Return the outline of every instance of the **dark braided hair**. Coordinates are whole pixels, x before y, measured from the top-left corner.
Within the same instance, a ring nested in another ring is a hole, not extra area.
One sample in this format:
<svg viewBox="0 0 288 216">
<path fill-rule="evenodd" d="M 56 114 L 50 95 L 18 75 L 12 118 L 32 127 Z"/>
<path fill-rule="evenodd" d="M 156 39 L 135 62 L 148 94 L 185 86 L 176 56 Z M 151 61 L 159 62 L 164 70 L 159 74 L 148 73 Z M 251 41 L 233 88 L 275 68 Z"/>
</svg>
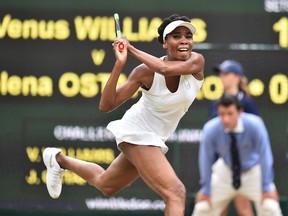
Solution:
<svg viewBox="0 0 288 216">
<path fill-rule="evenodd" d="M 159 27 L 158 30 L 158 35 L 159 33 L 158 39 L 157 39 L 160 44 L 163 44 L 164 43 L 163 38 L 164 29 L 165 29 L 167 25 L 174 21 L 181 20 L 188 22 L 191 22 L 189 18 L 185 16 L 181 16 L 177 14 L 174 14 L 170 16 L 169 17 L 164 19 L 162 23 Z"/>
</svg>

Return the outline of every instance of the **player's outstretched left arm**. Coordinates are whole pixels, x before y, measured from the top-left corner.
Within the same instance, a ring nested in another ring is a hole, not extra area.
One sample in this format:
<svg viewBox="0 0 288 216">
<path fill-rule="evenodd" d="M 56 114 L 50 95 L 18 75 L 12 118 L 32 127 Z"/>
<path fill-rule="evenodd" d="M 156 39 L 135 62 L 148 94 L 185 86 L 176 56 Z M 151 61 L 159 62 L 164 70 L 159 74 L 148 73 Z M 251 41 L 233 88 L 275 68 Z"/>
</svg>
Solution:
<svg viewBox="0 0 288 216">
<path fill-rule="evenodd" d="M 190 58 L 185 61 L 164 61 L 161 59 L 136 48 L 128 42 L 128 41 L 124 36 L 125 42 L 127 45 L 128 52 L 144 64 L 153 71 L 161 74 L 164 76 L 182 75 L 191 74 L 195 76 L 198 80 L 203 80 L 204 78 L 204 69 L 205 61 L 204 56 L 200 54 L 195 52 L 191 52 L 191 54 Z"/>
</svg>

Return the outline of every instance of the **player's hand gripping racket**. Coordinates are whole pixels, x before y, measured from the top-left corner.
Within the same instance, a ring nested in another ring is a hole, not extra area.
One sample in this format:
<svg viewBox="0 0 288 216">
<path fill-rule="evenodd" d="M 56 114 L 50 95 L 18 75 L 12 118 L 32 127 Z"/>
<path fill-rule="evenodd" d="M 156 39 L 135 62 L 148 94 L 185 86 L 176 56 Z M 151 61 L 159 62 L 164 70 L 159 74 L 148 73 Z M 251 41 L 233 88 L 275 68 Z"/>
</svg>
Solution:
<svg viewBox="0 0 288 216">
<path fill-rule="evenodd" d="M 114 13 L 114 17 L 116 28 L 116 35 L 117 37 L 121 37 L 122 36 L 120 24 L 119 17 L 118 13 Z M 123 51 L 124 49 L 124 45 L 122 42 L 118 44 L 118 49 L 119 51 Z"/>
</svg>

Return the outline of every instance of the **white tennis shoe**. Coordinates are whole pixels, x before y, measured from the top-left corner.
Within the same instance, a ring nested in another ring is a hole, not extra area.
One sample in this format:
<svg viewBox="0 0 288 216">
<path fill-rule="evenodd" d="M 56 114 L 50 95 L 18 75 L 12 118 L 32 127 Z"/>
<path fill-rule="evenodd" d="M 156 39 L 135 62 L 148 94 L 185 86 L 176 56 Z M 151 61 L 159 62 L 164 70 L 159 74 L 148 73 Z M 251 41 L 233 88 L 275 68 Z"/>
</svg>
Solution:
<svg viewBox="0 0 288 216">
<path fill-rule="evenodd" d="M 49 194 L 52 198 L 56 199 L 60 196 L 62 188 L 62 178 L 65 172 L 65 170 L 61 168 L 57 161 L 56 160 L 56 155 L 61 152 L 61 149 L 55 148 L 46 148 L 43 152 L 43 160 L 45 165 L 47 169 L 46 180 L 46 184 Z"/>
</svg>

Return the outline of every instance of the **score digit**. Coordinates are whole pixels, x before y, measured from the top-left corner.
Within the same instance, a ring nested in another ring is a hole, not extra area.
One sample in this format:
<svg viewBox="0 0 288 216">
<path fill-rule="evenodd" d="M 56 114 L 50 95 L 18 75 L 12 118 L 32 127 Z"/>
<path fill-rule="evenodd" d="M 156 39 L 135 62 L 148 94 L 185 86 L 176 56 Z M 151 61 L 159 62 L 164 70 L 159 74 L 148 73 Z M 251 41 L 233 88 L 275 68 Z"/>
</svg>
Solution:
<svg viewBox="0 0 288 216">
<path fill-rule="evenodd" d="M 286 17 L 282 17 L 281 19 L 276 22 L 273 26 L 273 30 L 276 32 L 279 32 L 279 46 L 285 48 L 287 48 L 288 46 L 288 18 Z"/>
</svg>

